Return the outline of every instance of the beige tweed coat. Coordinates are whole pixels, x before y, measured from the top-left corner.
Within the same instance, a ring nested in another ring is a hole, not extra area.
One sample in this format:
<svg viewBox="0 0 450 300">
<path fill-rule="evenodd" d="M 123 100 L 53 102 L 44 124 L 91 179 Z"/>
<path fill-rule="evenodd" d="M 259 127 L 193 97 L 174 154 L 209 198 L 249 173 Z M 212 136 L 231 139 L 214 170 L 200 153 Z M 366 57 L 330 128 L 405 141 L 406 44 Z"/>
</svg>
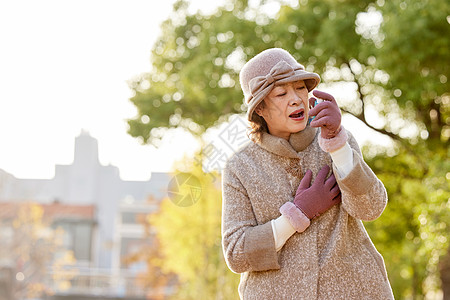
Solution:
<svg viewBox="0 0 450 300">
<path fill-rule="evenodd" d="M 303 174 L 310 168 L 315 177 L 324 164 L 333 165 L 329 154 L 321 150 L 318 143 L 319 130 L 307 126 L 306 130 L 291 135 L 289 141 L 264 133 L 261 143 L 250 143 L 232 156 L 223 171 L 223 183 L 222 241 L 224 254 L 227 264 L 232 271 L 241 274 L 239 293 L 240 299 L 394 299 L 388 279 L 383 259 L 372 243 L 361 221 L 375 220 L 383 211 L 387 203 L 387 194 L 383 185 L 364 161 L 358 145 L 352 135 L 348 131 L 348 142 L 353 151 L 354 169 L 343 179 L 333 170 L 342 193 L 342 203 L 333 207 L 319 217 L 312 220 L 311 224 L 303 233 L 295 233 L 287 241 L 280 251 L 276 252 L 274 237 L 270 221 L 280 216 L 279 208 L 287 201 L 292 201 Z"/>
</svg>

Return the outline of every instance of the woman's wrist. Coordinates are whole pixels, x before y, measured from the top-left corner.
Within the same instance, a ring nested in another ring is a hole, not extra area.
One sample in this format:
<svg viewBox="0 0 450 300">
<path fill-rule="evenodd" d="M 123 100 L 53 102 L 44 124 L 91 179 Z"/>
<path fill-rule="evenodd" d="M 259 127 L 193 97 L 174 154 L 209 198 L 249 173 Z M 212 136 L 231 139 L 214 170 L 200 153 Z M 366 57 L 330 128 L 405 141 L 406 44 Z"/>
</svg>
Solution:
<svg viewBox="0 0 450 300">
<path fill-rule="evenodd" d="M 281 215 L 276 219 L 271 220 L 271 223 L 274 236 L 275 243 L 275 247 L 277 252 L 283 247 L 286 242 L 296 231 L 292 226 L 288 219 L 283 215 Z"/>
<path fill-rule="evenodd" d="M 349 144 L 345 142 L 344 146 L 335 151 L 331 152 L 330 153 L 331 158 L 339 174 L 340 178 L 344 178 L 345 177 L 350 173 L 353 168 L 353 152 Z"/>
<path fill-rule="evenodd" d="M 318 140 L 320 148 L 324 151 L 330 153 L 330 152 L 334 152 L 339 149 L 343 147 L 346 143 L 348 138 L 348 136 L 345 129 L 341 126 L 341 129 L 337 135 L 330 139 L 324 138 L 320 135 Z"/>
<path fill-rule="evenodd" d="M 290 202 L 286 202 L 286 203 L 282 205 L 280 209 L 280 213 L 287 218 L 294 229 L 298 232 L 303 232 L 310 224 L 310 220 L 294 203 Z"/>
</svg>

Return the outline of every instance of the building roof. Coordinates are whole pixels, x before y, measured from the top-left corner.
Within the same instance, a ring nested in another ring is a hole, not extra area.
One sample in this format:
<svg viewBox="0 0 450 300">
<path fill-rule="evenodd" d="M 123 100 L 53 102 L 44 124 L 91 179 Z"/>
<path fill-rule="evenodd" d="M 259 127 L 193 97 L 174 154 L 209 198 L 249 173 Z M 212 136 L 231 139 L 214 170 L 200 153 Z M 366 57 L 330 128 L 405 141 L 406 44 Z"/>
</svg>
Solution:
<svg viewBox="0 0 450 300">
<path fill-rule="evenodd" d="M 57 202 L 49 204 L 39 204 L 31 202 L 15 203 L 8 202 L 4 202 L 0 204 L 0 219 L 10 219 L 16 217 L 18 213 L 20 208 L 26 205 L 37 205 L 43 208 L 43 218 L 52 220 L 65 218 L 76 219 L 88 219 L 95 220 L 95 205 L 72 205 L 57 203 Z"/>
</svg>

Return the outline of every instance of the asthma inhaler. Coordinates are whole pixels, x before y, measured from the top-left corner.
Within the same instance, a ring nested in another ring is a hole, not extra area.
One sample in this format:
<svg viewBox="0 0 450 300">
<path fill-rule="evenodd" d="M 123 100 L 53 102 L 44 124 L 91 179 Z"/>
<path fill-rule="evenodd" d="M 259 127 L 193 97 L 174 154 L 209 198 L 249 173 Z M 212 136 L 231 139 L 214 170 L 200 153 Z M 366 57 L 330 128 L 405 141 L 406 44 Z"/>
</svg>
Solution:
<svg viewBox="0 0 450 300">
<path fill-rule="evenodd" d="M 314 108 L 317 104 L 324 102 L 324 100 L 322 99 L 316 99 L 314 104 Z M 312 117 L 309 117 L 307 125 L 308 125 L 314 120 L 315 116 L 310 116 Z"/>
</svg>

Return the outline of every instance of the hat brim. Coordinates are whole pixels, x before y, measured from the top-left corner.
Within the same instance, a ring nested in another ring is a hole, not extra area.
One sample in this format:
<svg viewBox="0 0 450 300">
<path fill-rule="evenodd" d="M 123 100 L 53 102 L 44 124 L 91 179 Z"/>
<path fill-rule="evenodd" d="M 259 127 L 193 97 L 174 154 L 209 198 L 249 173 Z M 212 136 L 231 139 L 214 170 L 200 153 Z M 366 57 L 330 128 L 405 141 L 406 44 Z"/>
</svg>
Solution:
<svg viewBox="0 0 450 300">
<path fill-rule="evenodd" d="M 252 120 L 252 116 L 256 107 L 263 101 L 266 96 L 270 93 L 274 86 L 302 80 L 304 81 L 309 93 L 320 83 L 320 77 L 317 73 L 308 72 L 304 70 L 295 70 L 295 75 L 289 77 L 284 79 L 279 80 L 272 84 L 272 88 L 266 90 L 262 92 L 252 99 L 250 104 L 248 105 L 247 112 L 247 117 L 250 122 Z"/>
</svg>

